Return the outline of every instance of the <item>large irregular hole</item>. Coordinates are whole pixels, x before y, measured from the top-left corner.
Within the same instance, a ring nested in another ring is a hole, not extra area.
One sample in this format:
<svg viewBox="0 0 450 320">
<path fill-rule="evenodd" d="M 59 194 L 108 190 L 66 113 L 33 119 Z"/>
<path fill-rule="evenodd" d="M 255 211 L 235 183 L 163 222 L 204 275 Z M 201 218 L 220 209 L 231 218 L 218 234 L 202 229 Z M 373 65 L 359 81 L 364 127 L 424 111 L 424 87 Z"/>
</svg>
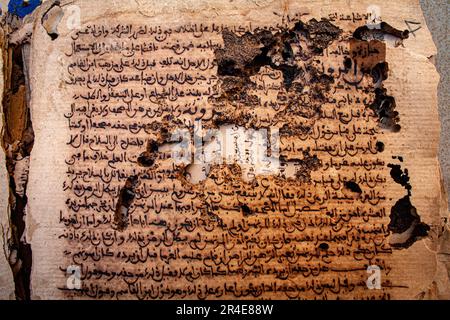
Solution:
<svg viewBox="0 0 450 320">
<path fill-rule="evenodd" d="M 380 141 L 377 141 L 375 145 L 377 152 L 381 152 L 380 153 L 384 151 L 385 147 L 384 143 Z"/>
<path fill-rule="evenodd" d="M 404 187 L 408 192 L 408 195 L 412 194 L 411 193 L 412 187 L 409 181 L 410 180 L 407 169 L 403 170 L 402 170 L 400 165 L 394 164 L 388 164 L 388 166 L 391 170 L 390 169 L 390 174 L 393 180 L 397 183 Z"/>
<path fill-rule="evenodd" d="M 392 233 L 390 240 L 390 244 L 395 248 L 407 248 L 417 241 L 427 236 L 430 229 L 430 227 L 421 221 L 421 219 L 417 212 L 417 209 L 411 204 L 411 192 L 412 188 L 407 169 L 403 170 L 399 164 L 387 164 L 390 169 L 390 175 L 395 182 L 405 188 L 407 195 L 397 201 L 391 209 L 390 217 L 390 221 L 388 228 Z"/>
<path fill-rule="evenodd" d="M 250 208 L 247 204 L 242 204 L 241 207 L 242 212 L 244 216 L 248 216 L 253 214 L 252 210 Z"/>
<path fill-rule="evenodd" d="M 398 124 L 399 120 L 399 112 L 395 111 L 396 105 L 395 98 L 387 94 L 387 90 L 384 88 L 375 88 L 375 98 L 373 102 L 370 106 L 371 108 L 376 114 L 378 116 L 381 127 L 391 130 L 393 132 L 399 132 L 402 127 Z"/>
<path fill-rule="evenodd" d="M 421 221 L 421 219 L 417 212 L 416 208 L 411 203 L 410 196 L 408 195 L 397 201 L 391 209 L 390 217 L 390 221 L 388 228 L 393 234 L 390 240 L 390 244 L 395 248 L 408 248 L 417 241 L 427 236 L 430 229 L 430 227 Z"/>
</svg>

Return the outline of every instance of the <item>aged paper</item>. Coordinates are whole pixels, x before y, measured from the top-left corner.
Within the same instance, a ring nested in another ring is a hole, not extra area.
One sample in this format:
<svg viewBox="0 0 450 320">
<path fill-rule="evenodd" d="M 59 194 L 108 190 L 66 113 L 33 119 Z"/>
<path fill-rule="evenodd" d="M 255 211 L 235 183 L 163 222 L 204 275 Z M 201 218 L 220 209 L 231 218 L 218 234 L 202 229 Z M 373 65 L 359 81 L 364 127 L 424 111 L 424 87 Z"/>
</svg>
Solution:
<svg viewBox="0 0 450 320">
<path fill-rule="evenodd" d="M 9 228 L 9 194 L 8 187 L 9 183 L 8 178 L 5 153 L 3 147 L 0 151 L 0 177 L 1 181 L 0 186 L 0 222 L 1 240 L 0 242 L 2 247 L 0 257 L 0 299 L 5 300 L 14 297 L 14 284 L 12 272 L 9 261 L 11 256 L 8 248 Z M 0 54 L 0 69 L 2 70 L 0 80 L 0 90 L 1 96 L 3 96 L 4 88 L 4 79 L 3 75 L 4 65 L 4 56 Z M 1 31 L 1 36 L 0 34 L 2 51 L 4 50 L 5 34 Z M 1 118 L 4 119 L 3 108 L 1 108 L 0 113 Z M 0 122 L 0 131 L 3 132 L 3 121 Z"/>
<path fill-rule="evenodd" d="M 32 255 L 30 299 L 450 299 L 448 212 L 437 159 L 439 128 L 436 95 L 439 77 L 430 59 L 437 53 L 417 1 L 169 1 L 105 1 L 100 3 L 92 1 L 45 2 L 12 33 L 9 42 L 24 43 L 24 71 L 34 140 L 29 154 L 23 150 L 29 171 L 25 185 L 18 176 L 14 193 L 27 195 L 24 238 Z M 30 131 L 23 127 L 20 138 Z"/>
</svg>

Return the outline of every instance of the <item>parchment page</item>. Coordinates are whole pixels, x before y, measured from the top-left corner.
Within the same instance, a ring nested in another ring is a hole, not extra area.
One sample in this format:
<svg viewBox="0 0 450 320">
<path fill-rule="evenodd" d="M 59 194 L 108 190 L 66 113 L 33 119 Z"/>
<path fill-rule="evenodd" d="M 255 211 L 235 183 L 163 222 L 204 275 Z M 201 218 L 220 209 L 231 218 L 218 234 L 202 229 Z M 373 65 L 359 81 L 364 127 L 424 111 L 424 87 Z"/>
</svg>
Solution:
<svg viewBox="0 0 450 320">
<path fill-rule="evenodd" d="M 436 93 L 439 77 L 431 60 L 436 51 L 417 1 L 167 1 L 107 1 L 62 1 L 59 5 L 44 3 L 23 26 L 31 34 L 29 53 L 30 108 L 34 134 L 27 191 L 26 238 L 32 249 L 31 299 L 449 299 L 449 240 L 448 213 L 437 158 L 439 127 Z"/>
<path fill-rule="evenodd" d="M 4 149 L 1 147 L 0 154 L 0 177 L 1 181 L 0 186 L 0 232 L 1 238 L 0 242 L 2 247 L 0 257 L 0 299 L 5 300 L 14 297 L 14 284 L 12 270 L 9 262 L 12 257 L 9 251 L 8 244 L 10 220 L 9 215 L 9 197 L 8 187 L 9 183 L 6 162 L 6 157 Z M 2 97 L 3 95 L 4 89 L 4 56 L 0 54 L 0 70 L 2 70 L 0 80 L 0 91 Z M 5 41 L 5 33 L 1 32 L 0 30 L 0 44 L 3 53 Z M 0 132 L 3 132 L 3 119 L 0 124 Z M 1 108 L 0 113 L 1 118 L 4 119 L 3 108 Z"/>
</svg>

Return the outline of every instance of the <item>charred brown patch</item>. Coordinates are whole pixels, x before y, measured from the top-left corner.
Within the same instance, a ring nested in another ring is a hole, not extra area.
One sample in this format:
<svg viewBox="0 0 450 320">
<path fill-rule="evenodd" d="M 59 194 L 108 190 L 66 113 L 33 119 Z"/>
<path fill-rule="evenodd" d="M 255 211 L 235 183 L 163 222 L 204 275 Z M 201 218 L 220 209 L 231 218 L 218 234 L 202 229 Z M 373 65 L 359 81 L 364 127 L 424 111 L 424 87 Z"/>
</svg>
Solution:
<svg viewBox="0 0 450 320">
<path fill-rule="evenodd" d="M 313 55 L 322 54 L 323 50 L 330 45 L 330 43 L 338 38 L 343 31 L 331 23 L 327 20 L 323 19 L 320 21 L 315 20 L 317 19 L 313 19 L 306 23 L 301 22 L 297 22 L 294 28 L 294 32 L 300 33 L 307 41 L 307 47 Z"/>
<path fill-rule="evenodd" d="M 242 212 L 244 216 L 248 216 L 253 214 L 252 210 L 251 210 L 247 204 L 242 204 L 241 207 Z"/>
<path fill-rule="evenodd" d="M 141 166 L 146 167 L 150 167 L 154 165 L 158 156 L 158 143 L 154 140 L 149 140 L 147 144 L 147 150 L 140 155 L 137 160 L 137 163 Z"/>
<path fill-rule="evenodd" d="M 320 55 L 329 44 L 338 38 L 343 31 L 326 20 L 317 21 L 313 19 L 306 23 L 297 22 L 294 27 L 274 33 L 264 30 L 257 30 L 253 33 L 248 32 L 240 36 L 228 31 L 223 32 L 224 47 L 215 51 L 222 92 L 220 97 L 210 98 L 210 102 L 214 105 L 213 117 L 212 121 L 215 127 L 225 124 L 234 124 L 246 127 L 257 127 L 259 122 L 256 114 L 252 111 L 261 105 L 260 98 L 250 91 L 256 88 L 250 77 L 257 74 L 263 66 L 281 72 L 283 85 L 278 94 L 276 102 L 280 107 L 274 118 L 281 119 L 289 114 L 288 130 L 295 134 L 297 129 L 305 127 L 305 119 L 314 119 L 319 117 L 321 107 L 334 79 L 329 75 L 319 71 L 312 61 L 314 56 Z"/>
<path fill-rule="evenodd" d="M 378 153 L 379 151 L 380 153 L 384 151 L 385 147 L 384 143 L 380 141 L 377 141 L 375 145 L 375 147 Z"/>
<path fill-rule="evenodd" d="M 215 50 L 215 52 L 218 63 L 218 76 L 231 76 L 244 78 L 248 80 L 250 76 L 257 74 L 263 66 L 268 66 L 283 73 L 285 86 L 288 88 L 299 72 L 298 68 L 293 64 L 294 54 L 290 42 L 295 39 L 295 34 L 288 32 L 279 32 L 274 35 L 267 30 L 258 31 L 253 34 L 248 32 L 240 37 L 229 31 L 223 31 L 224 48 Z M 276 57 L 281 57 L 277 62 Z"/>
<path fill-rule="evenodd" d="M 409 196 L 411 193 L 412 187 L 409 181 L 410 180 L 407 169 L 403 170 L 402 170 L 400 165 L 392 164 L 388 164 L 389 169 L 391 167 L 390 174 L 393 180 L 397 183 L 401 185 L 407 190 Z"/>
<path fill-rule="evenodd" d="M 377 87 L 377 85 L 381 85 L 382 82 L 388 78 L 388 73 L 389 69 L 388 64 L 387 62 L 382 62 L 377 64 L 370 70 L 373 81 L 373 82 Z"/>
<path fill-rule="evenodd" d="M 266 33 L 262 32 L 257 34 L 252 34 L 248 32 L 241 36 L 239 36 L 228 30 L 224 30 L 222 36 L 224 43 L 224 49 L 216 49 L 215 53 L 218 64 L 218 76 L 233 76 L 247 78 L 257 73 L 262 66 L 270 63 L 267 54 L 268 49 L 263 50 L 264 48 L 263 42 L 265 34 L 269 39 L 267 45 L 270 45 L 273 41 L 272 33 Z"/>
<path fill-rule="evenodd" d="M 293 165 L 295 169 L 295 177 L 297 181 L 303 183 L 311 181 L 311 172 L 319 169 L 322 165 L 320 159 L 315 155 L 311 155 L 309 151 L 303 151 L 303 158 L 301 159 L 292 158 L 288 159 L 282 155 L 280 157 L 280 161 L 281 167 L 285 167 L 289 165 Z"/>
<path fill-rule="evenodd" d="M 381 127 L 392 131 L 393 132 L 399 132 L 402 127 L 398 124 L 400 120 L 399 113 L 395 111 L 396 103 L 394 97 L 387 94 L 387 90 L 384 88 L 375 88 L 375 97 L 374 101 L 370 104 L 370 108 L 374 111 L 378 118 Z"/>
<path fill-rule="evenodd" d="M 155 166 L 156 162 L 159 157 L 159 148 L 165 144 L 176 143 L 180 141 L 171 141 L 172 137 L 172 133 L 177 129 L 186 128 L 185 124 L 180 120 L 176 118 L 171 114 L 167 114 L 159 121 L 155 121 L 149 124 L 147 128 L 147 131 L 151 132 L 152 136 L 148 141 L 145 150 L 138 156 L 136 161 L 139 166 L 146 167 L 151 167 Z"/>
<path fill-rule="evenodd" d="M 362 189 L 361 188 L 356 182 L 352 181 L 347 181 L 344 183 L 344 187 L 349 190 L 356 193 L 362 193 Z"/>
<path fill-rule="evenodd" d="M 252 92 L 255 86 L 250 77 L 257 74 L 263 66 L 282 73 L 282 86 L 278 93 L 276 103 L 279 106 L 274 121 L 281 121 L 288 116 L 290 120 L 283 131 L 285 135 L 289 133 L 296 134 L 304 132 L 305 128 L 310 128 L 315 119 L 319 118 L 321 111 L 321 105 L 326 102 L 326 97 L 334 81 L 333 77 L 321 71 L 314 65 L 313 58 L 318 55 L 322 54 L 323 50 L 339 37 L 343 31 L 326 20 L 319 21 L 312 19 L 306 23 L 298 22 L 290 29 L 285 29 L 273 34 L 266 30 L 257 30 L 253 33 L 248 32 L 240 36 L 228 31 L 223 32 L 224 47 L 215 51 L 222 92 L 220 96 L 208 99 L 214 106 L 212 123 L 215 127 L 226 124 L 233 124 L 245 127 L 257 128 L 260 124 L 257 114 L 253 112 L 261 103 L 260 98 Z"/>
</svg>

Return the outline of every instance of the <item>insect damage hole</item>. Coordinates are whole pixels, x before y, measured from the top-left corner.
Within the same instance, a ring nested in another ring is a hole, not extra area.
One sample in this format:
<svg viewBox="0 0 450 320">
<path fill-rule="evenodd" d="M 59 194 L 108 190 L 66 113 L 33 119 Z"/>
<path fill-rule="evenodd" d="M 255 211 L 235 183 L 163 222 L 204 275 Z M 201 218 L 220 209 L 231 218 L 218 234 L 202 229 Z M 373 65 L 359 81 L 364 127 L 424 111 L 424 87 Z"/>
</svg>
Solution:
<svg viewBox="0 0 450 320">
<path fill-rule="evenodd" d="M 136 189 L 138 185 L 139 181 L 138 176 L 130 176 L 126 181 L 125 186 L 121 189 L 119 195 L 119 199 L 116 208 L 114 221 L 117 227 L 117 230 L 122 231 L 128 227 L 129 223 L 129 210 L 133 202 L 136 197 Z"/>
</svg>

